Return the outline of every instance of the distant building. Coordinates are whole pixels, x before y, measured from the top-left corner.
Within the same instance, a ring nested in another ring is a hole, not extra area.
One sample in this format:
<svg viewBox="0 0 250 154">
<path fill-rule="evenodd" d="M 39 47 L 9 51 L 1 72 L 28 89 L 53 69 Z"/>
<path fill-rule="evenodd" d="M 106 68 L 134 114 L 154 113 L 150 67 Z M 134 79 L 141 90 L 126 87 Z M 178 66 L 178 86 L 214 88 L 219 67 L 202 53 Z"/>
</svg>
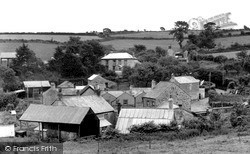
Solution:
<svg viewBox="0 0 250 154">
<path fill-rule="evenodd" d="M 101 64 L 103 65 L 109 70 L 115 71 L 116 73 L 121 74 L 122 70 L 122 69 L 124 66 L 128 66 L 132 68 L 135 67 L 136 64 L 140 63 L 135 57 L 127 53 L 111 53 L 105 56 L 101 59 Z"/>
<path fill-rule="evenodd" d="M 1 52 L 0 55 L 0 63 L 1 65 L 9 67 L 13 60 L 14 59 L 16 58 L 16 52 Z"/>
<path fill-rule="evenodd" d="M 135 106 L 135 97 L 131 94 L 129 92 L 123 91 L 107 91 L 102 94 L 102 97 L 113 106 L 117 106 L 118 102 L 119 103 L 123 106 Z"/>
<path fill-rule="evenodd" d="M 97 74 L 94 74 L 88 78 L 88 85 L 96 86 L 100 86 L 99 87 L 100 90 L 104 90 L 108 88 L 110 88 L 116 86 L 116 83 L 112 81 L 106 79 Z"/>
<path fill-rule="evenodd" d="M 135 100 L 135 106 L 138 107 L 142 106 L 142 99 L 144 95 L 152 90 L 152 88 L 148 87 L 150 88 L 146 87 L 147 88 L 141 87 L 134 87 L 130 86 L 130 90 L 126 91 L 129 93 L 134 96 Z"/>
<path fill-rule="evenodd" d="M 50 81 L 23 81 L 25 92 L 26 90 L 26 94 L 27 98 L 38 98 L 40 97 L 40 93 L 41 94 L 50 88 L 51 86 L 49 82 Z"/>
</svg>

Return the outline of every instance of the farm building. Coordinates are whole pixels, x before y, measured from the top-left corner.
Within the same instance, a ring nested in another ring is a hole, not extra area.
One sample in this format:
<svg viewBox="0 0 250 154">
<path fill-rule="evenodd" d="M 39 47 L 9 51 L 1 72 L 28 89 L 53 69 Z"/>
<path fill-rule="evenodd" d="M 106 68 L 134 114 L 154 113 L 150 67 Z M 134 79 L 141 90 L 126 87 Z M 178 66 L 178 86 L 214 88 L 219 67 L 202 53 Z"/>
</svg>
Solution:
<svg viewBox="0 0 250 154">
<path fill-rule="evenodd" d="M 116 86 L 116 83 L 108 80 L 104 78 L 99 75 L 95 74 L 94 74 L 88 78 L 88 85 L 96 86 L 98 85 L 100 90 L 105 90 L 106 88 L 110 88 Z"/>
<path fill-rule="evenodd" d="M 135 67 L 136 64 L 140 63 L 136 58 L 128 53 L 111 53 L 105 56 L 101 59 L 101 64 L 105 66 L 108 70 L 110 70 L 114 71 L 120 75 L 122 71 L 123 66 L 128 66 L 132 68 Z"/>
<path fill-rule="evenodd" d="M 123 91 L 107 91 L 102 94 L 102 97 L 113 106 L 115 106 L 119 103 L 123 106 L 135 106 L 135 97 L 131 94 L 129 92 Z"/>
<path fill-rule="evenodd" d="M 47 129 L 47 131 L 53 132 L 57 136 L 59 140 L 62 139 L 66 140 L 76 138 L 77 136 L 80 137 L 92 135 L 99 135 L 99 119 L 89 107 L 80 107 L 58 106 L 51 106 L 43 105 L 31 104 L 19 119 L 20 121 L 33 122 L 37 122 L 42 126 L 41 130 Z M 43 137 L 43 133 L 42 131 L 42 135 Z"/>
<path fill-rule="evenodd" d="M 168 98 L 173 98 L 175 104 L 178 105 L 182 105 L 184 109 L 190 110 L 191 108 L 191 96 L 188 94 L 178 86 L 175 83 L 171 82 L 160 81 L 156 86 L 153 80 L 152 82 L 152 85 L 153 89 L 149 92 L 144 95 L 142 99 L 143 99 L 143 106 L 146 107 L 156 107 L 163 103 L 161 102 L 167 101 L 170 99 Z"/>
<path fill-rule="evenodd" d="M 84 107 L 90 107 L 93 111 L 99 118 L 103 117 L 100 121 L 100 125 L 102 126 L 105 124 L 112 125 L 110 124 L 115 124 L 115 116 L 114 109 L 105 99 L 100 96 L 94 95 L 91 95 L 87 96 L 79 96 L 63 97 L 58 99 L 51 104 L 54 106 L 65 106 Z"/>
<path fill-rule="evenodd" d="M 39 98 L 42 93 L 50 88 L 51 86 L 49 82 L 50 81 L 23 81 L 25 91 L 26 91 L 27 98 Z"/>
<path fill-rule="evenodd" d="M 190 95 L 192 100 L 196 100 L 200 98 L 201 100 L 201 96 L 204 96 L 204 93 L 201 94 L 200 92 L 203 92 L 199 90 L 199 84 L 200 80 L 198 80 L 191 76 L 177 76 L 179 77 L 171 76 L 173 77 L 169 80 L 172 82 L 176 84 L 177 85 L 187 93 Z"/>
<path fill-rule="evenodd" d="M 1 52 L 0 55 L 0 64 L 3 66 L 5 66 L 9 67 L 13 60 L 14 59 L 16 58 L 16 52 Z"/>
<path fill-rule="evenodd" d="M 142 97 L 147 93 L 152 90 L 152 88 L 148 88 L 136 87 L 137 88 L 130 86 L 130 90 L 126 91 L 129 93 L 134 96 L 136 104 L 136 106 L 140 106 L 142 103 Z"/>
<path fill-rule="evenodd" d="M 63 82 L 56 87 L 60 88 L 75 88 L 75 86 L 72 82 L 66 81 Z"/>
</svg>

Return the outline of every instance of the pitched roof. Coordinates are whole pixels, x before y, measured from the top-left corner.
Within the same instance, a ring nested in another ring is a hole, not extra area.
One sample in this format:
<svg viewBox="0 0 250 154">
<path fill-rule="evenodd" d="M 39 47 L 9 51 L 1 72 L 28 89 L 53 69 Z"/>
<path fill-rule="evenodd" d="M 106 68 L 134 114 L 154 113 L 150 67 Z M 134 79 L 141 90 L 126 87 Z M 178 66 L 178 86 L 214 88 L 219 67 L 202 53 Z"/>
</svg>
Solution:
<svg viewBox="0 0 250 154">
<path fill-rule="evenodd" d="M 165 91 L 165 89 L 172 87 L 172 86 L 176 84 L 173 83 L 164 81 L 160 81 L 156 86 L 156 87 L 144 95 L 144 97 L 151 98 L 157 98 L 161 93 Z"/>
<path fill-rule="evenodd" d="M 65 96 L 73 96 L 77 95 L 77 92 L 78 90 L 74 88 L 62 88 L 62 95 Z"/>
<path fill-rule="evenodd" d="M 136 97 L 137 96 L 143 93 L 143 92 L 146 93 L 147 93 L 153 89 L 151 88 L 131 88 L 131 89 L 126 92 L 128 92 L 134 96 Z"/>
<path fill-rule="evenodd" d="M 23 80 L 24 86 L 29 88 L 30 87 L 50 87 L 51 86 L 49 82 L 50 81 L 24 81 Z"/>
<path fill-rule="evenodd" d="M 78 90 L 82 90 L 87 86 L 75 86 L 75 89 Z"/>
<path fill-rule="evenodd" d="M 0 54 L 0 58 L 16 58 L 16 52 L 1 52 Z"/>
<path fill-rule="evenodd" d="M 47 90 L 48 91 L 43 92 L 43 93 L 42 96 L 43 94 L 42 100 L 43 98 L 42 102 L 43 100 L 43 104 L 47 105 L 51 105 L 53 102 L 57 100 L 58 96 L 58 90 L 56 88 L 52 87 Z"/>
<path fill-rule="evenodd" d="M 23 114 L 19 120 L 24 121 L 43 122 L 55 123 L 74 124 L 80 124 L 90 109 L 89 107 L 84 107 L 80 108 L 78 107 L 58 106 L 39 105 L 37 104 L 30 104 L 30 105 L 26 111 Z"/>
<path fill-rule="evenodd" d="M 148 122 L 152 121 L 156 124 L 170 124 L 170 122 L 174 120 L 174 110 L 167 109 L 163 109 L 155 108 L 154 109 L 150 108 L 138 109 L 140 108 L 129 108 L 127 109 L 121 109 L 116 126 L 116 129 L 120 131 L 120 133 L 129 133 L 129 131 L 128 129 L 133 125 L 139 125 Z"/>
<path fill-rule="evenodd" d="M 179 83 L 196 83 L 200 81 L 191 76 L 177 76 L 179 77 L 174 77 L 175 80 Z"/>
<path fill-rule="evenodd" d="M 98 76 L 100 75 L 94 74 L 87 79 L 89 80 L 93 80 L 94 79 Z"/>
<path fill-rule="evenodd" d="M 128 53 L 124 52 L 125 53 L 111 53 L 103 57 L 102 59 L 137 59 Z"/>
<path fill-rule="evenodd" d="M 56 87 L 60 88 L 74 88 L 74 84 L 68 81 L 65 81 Z"/>
<path fill-rule="evenodd" d="M 117 98 L 125 92 L 123 91 L 109 91 L 105 92 L 108 93 L 112 95 Z"/>
<path fill-rule="evenodd" d="M 62 97 L 61 101 L 64 105 L 68 106 L 85 107 L 90 107 L 96 114 L 108 112 L 113 112 L 114 110 L 114 108 L 102 97 L 95 95 L 90 95 L 88 96 L 76 96 Z M 56 102 L 60 100 L 55 101 Z"/>
<path fill-rule="evenodd" d="M 169 109 L 169 102 L 167 101 L 163 101 L 157 108 Z M 173 105 L 174 110 L 175 108 L 179 108 L 179 106 L 174 104 Z"/>
</svg>

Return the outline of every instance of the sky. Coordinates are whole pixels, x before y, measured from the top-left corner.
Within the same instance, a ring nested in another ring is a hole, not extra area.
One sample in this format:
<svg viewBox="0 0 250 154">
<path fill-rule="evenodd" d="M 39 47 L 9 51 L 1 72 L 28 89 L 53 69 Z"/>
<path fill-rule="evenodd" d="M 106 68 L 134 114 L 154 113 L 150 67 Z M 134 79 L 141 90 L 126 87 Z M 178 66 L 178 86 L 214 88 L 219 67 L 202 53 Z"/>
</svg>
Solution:
<svg viewBox="0 0 250 154">
<path fill-rule="evenodd" d="M 164 29 L 173 29 L 175 21 L 184 21 L 188 22 L 191 18 L 196 18 L 200 16 L 206 19 L 223 13 L 231 12 L 230 20 L 238 24 L 237 28 L 243 28 L 244 24 L 250 27 L 250 20 L 248 20 L 248 16 L 250 13 L 249 5 L 250 1 L 244 0 L 171 0 L 92 0 L 0 0 L 0 32 L 80 32 L 101 31 L 105 28 L 109 28 L 113 31 L 126 30 L 145 30 L 159 31 L 161 26 L 166 28 Z"/>
</svg>

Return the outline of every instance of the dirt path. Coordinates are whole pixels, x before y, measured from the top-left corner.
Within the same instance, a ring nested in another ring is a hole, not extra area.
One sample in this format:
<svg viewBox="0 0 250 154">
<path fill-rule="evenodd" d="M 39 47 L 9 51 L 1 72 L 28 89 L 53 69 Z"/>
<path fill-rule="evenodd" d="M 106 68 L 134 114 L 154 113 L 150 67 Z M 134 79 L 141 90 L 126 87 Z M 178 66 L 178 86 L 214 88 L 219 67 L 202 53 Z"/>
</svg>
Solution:
<svg viewBox="0 0 250 154">
<path fill-rule="evenodd" d="M 119 154 L 155 154 L 159 153 L 159 154 L 163 153 L 176 154 L 228 154 L 226 153 L 235 154 L 250 154 L 250 136 L 243 136 L 239 138 L 235 135 L 221 135 L 223 136 L 203 137 L 198 137 L 183 141 L 184 140 L 179 140 L 171 142 L 161 141 L 153 141 L 151 145 L 151 149 L 149 149 L 149 142 L 136 142 L 116 143 L 107 141 L 107 142 L 99 144 L 100 153 L 107 154 L 112 154 L 110 153 Z M 87 153 L 91 154 L 97 153 L 98 145 L 97 141 L 90 141 L 82 144 L 75 142 L 64 142 L 64 153 Z"/>
</svg>

